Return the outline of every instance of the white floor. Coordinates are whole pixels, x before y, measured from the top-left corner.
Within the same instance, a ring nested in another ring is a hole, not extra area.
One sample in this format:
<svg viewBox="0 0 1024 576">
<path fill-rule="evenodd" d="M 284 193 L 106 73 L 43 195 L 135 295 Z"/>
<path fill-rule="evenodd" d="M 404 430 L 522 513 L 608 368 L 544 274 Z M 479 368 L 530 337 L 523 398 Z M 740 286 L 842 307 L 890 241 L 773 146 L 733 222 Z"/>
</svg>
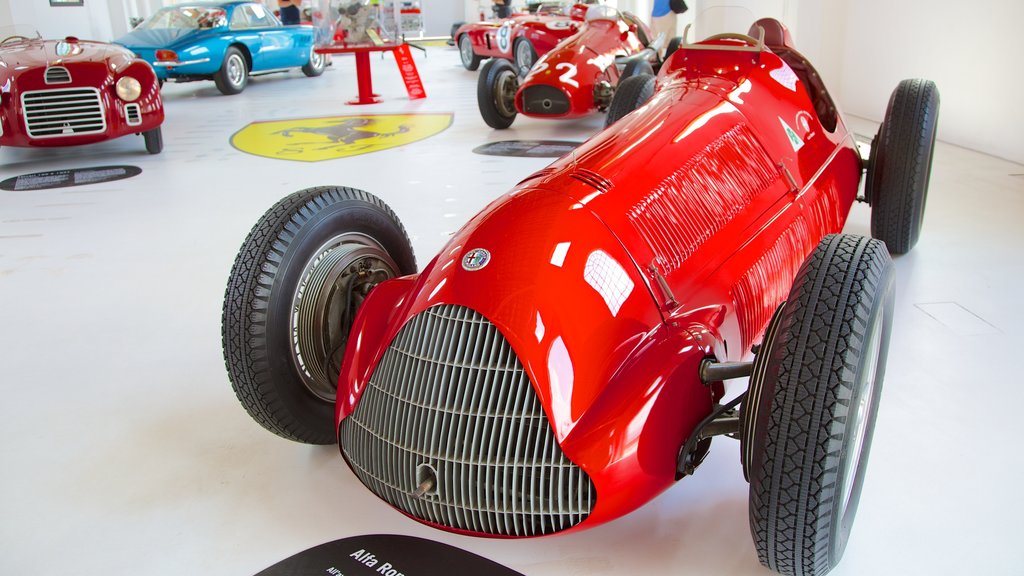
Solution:
<svg viewBox="0 0 1024 576">
<path fill-rule="evenodd" d="M 220 351 L 220 311 L 225 282 L 236 251 L 255 220 L 280 197 L 309 185 L 340 184 L 366 189 L 385 199 L 405 222 L 422 266 L 477 209 L 550 160 L 480 156 L 470 151 L 483 142 L 514 139 L 581 140 L 601 128 L 603 117 L 566 123 L 519 118 L 510 131 L 492 131 L 480 120 L 475 101 L 476 74 L 461 69 L 454 48 L 431 48 L 428 57 L 416 56 L 429 98 L 408 102 L 393 60 L 373 60 L 375 89 L 386 99 L 379 105 L 356 107 L 343 104 L 356 94 L 353 61 L 342 57 L 319 79 L 295 73 L 255 79 L 241 96 L 222 97 L 210 82 L 165 86 L 164 153 L 148 156 L 139 137 L 68 149 L 0 149 L 0 177 L 67 168 L 128 164 L 144 169 L 138 177 L 106 184 L 0 195 L 0 574 L 199 574 L 250 575 L 306 547 L 357 534 L 400 533 L 435 539 L 476 552 L 531 576 L 578 574 L 761 574 L 747 526 L 747 491 L 733 440 L 717 440 L 703 469 L 632 515 L 584 532 L 530 540 L 475 539 L 426 528 L 394 511 L 361 486 L 333 447 L 314 448 L 281 440 L 251 421 L 231 391 Z M 937 148 L 923 236 L 913 253 L 897 259 L 899 304 L 886 382 L 867 482 L 849 547 L 835 574 L 1004 574 L 1024 572 L 1022 537 L 1024 465 L 1019 457 L 1017 413 L 1024 396 L 1013 365 L 1024 346 L 1020 285 L 1024 282 L 1024 167 L 941 143 Z M 227 139 L 250 121 L 330 115 L 454 111 L 453 126 L 433 139 L 368 155 L 315 163 L 266 159 L 231 148 Z M 868 233 L 868 207 L 857 205 L 847 229 Z M 874 133 L 870 122 L 855 123 L 864 134 Z"/>
</svg>

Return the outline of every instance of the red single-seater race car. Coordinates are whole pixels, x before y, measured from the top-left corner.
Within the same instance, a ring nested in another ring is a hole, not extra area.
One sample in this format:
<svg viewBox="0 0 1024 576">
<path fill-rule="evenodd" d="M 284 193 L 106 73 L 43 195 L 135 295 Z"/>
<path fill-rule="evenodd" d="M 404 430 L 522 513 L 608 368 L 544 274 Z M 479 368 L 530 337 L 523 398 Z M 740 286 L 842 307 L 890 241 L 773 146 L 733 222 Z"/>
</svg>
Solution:
<svg viewBox="0 0 1024 576">
<path fill-rule="evenodd" d="M 482 118 L 492 128 L 501 129 L 508 128 L 519 113 L 536 118 L 577 118 L 608 108 L 619 80 L 640 73 L 652 73 L 658 64 L 659 43 L 652 43 L 650 29 L 632 14 L 601 5 L 594 5 L 587 9 L 584 26 L 574 35 L 566 39 L 538 60 L 524 77 L 521 69 L 504 59 L 493 59 L 484 66 L 478 79 L 477 99 Z M 668 49 L 675 50 L 675 42 Z"/>
<path fill-rule="evenodd" d="M 267 211 L 246 239 L 231 272 L 221 321 L 225 359 L 234 390 L 249 412 L 261 425 L 286 438 L 314 444 L 336 443 L 355 475 L 375 494 L 411 518 L 437 528 L 477 536 L 526 537 L 583 529 L 627 515 L 696 470 L 716 436 L 739 439 L 742 471 L 749 482 L 750 529 L 762 564 L 784 574 L 823 574 L 843 555 L 861 493 L 880 400 L 894 306 L 892 253 L 909 251 L 919 237 L 937 124 L 939 95 L 933 82 L 908 79 L 897 86 L 868 158 L 862 160 L 852 135 L 819 79 L 776 20 L 762 20 L 752 36 L 736 34 L 685 45 L 663 65 L 651 97 L 574 151 L 523 181 L 476 216 L 419 272 L 406 231 L 392 210 L 368 192 L 342 187 L 311 188 L 292 194 Z M 840 233 L 863 180 L 875 239 Z M 746 376 L 749 387 L 730 399 L 723 382 Z"/>
<path fill-rule="evenodd" d="M 123 47 L 70 37 L 60 40 L 46 40 L 12 36 L 0 41 L 0 146 L 33 147 L 69 146 L 93 143 L 131 134 L 143 134 L 146 151 L 154 155 L 163 148 L 161 129 L 164 114 L 158 81 L 151 66 Z"/>
<path fill-rule="evenodd" d="M 560 42 L 576 33 L 582 26 L 588 5 L 580 3 L 565 7 L 558 5 L 541 6 L 534 14 L 518 14 L 504 20 L 462 24 L 453 34 L 463 66 L 468 70 L 477 70 L 481 61 L 490 58 L 501 58 L 514 61 L 517 68 L 524 72 L 530 69 L 538 57 L 547 53 Z"/>
</svg>

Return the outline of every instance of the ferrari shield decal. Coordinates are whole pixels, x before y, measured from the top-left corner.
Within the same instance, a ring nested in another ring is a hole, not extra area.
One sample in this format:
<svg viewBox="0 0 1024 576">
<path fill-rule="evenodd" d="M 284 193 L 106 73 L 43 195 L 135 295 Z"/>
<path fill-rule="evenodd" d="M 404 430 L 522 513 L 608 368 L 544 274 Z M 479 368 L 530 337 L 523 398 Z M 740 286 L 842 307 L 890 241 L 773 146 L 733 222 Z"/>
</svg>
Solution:
<svg viewBox="0 0 1024 576">
<path fill-rule="evenodd" d="M 791 127 L 783 120 L 779 118 L 781 124 L 794 151 L 798 151 L 804 145 L 803 141 Z"/>
<path fill-rule="evenodd" d="M 231 144 L 241 151 L 259 156 L 282 159 L 311 162 L 341 158 L 374 152 L 409 144 L 436 135 L 449 127 L 452 121 L 452 113 L 377 115 L 344 116 L 253 122 L 234 134 L 231 139 Z"/>
</svg>

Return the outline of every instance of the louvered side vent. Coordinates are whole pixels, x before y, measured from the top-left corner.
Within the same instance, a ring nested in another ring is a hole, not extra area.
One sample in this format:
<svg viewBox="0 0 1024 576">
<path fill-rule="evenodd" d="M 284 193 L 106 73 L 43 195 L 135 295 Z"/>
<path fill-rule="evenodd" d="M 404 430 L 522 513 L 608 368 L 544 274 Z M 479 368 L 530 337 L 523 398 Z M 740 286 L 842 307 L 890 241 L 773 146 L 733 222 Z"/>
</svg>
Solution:
<svg viewBox="0 0 1024 576">
<path fill-rule="evenodd" d="M 46 69 L 44 77 L 44 81 L 46 85 L 63 84 L 67 84 L 72 81 L 70 73 L 67 68 L 60 66 L 54 66 Z"/>
<path fill-rule="evenodd" d="M 738 125 L 720 136 L 647 194 L 628 211 L 628 218 L 640 236 L 644 238 L 663 264 L 662 274 L 668 274 L 677 269 L 709 238 L 728 223 L 760 194 L 780 178 L 779 171 L 750 129 L 743 125 Z"/>
<path fill-rule="evenodd" d="M 592 187 L 596 190 L 605 193 L 611 189 L 612 183 L 597 173 L 586 169 L 575 169 L 571 175 L 571 177 Z"/>
<path fill-rule="evenodd" d="M 559 171 L 555 168 L 547 167 L 536 172 L 519 182 L 519 185 L 529 181 L 546 178 L 551 175 Z"/>
<path fill-rule="evenodd" d="M 135 126 L 141 124 L 142 122 L 141 110 L 139 105 L 135 103 L 125 104 L 124 111 L 126 123 L 131 126 Z"/>
<path fill-rule="evenodd" d="M 27 92 L 22 95 L 22 104 L 28 135 L 33 138 L 43 138 L 100 133 L 104 132 L 106 128 L 104 112 L 98 90 L 91 88 L 61 89 Z"/>
<path fill-rule="evenodd" d="M 430 308 L 413 318 L 398 334 L 376 368 L 354 412 L 340 424 L 340 442 L 343 453 L 361 481 L 389 504 L 427 522 L 471 532 L 510 536 L 530 536 L 547 534 L 570 528 L 587 518 L 597 499 L 589 477 L 562 453 L 531 383 L 515 353 L 497 328 L 480 314 L 463 306 L 445 305 Z M 426 492 L 418 497 L 412 494 L 419 487 Z"/>
</svg>

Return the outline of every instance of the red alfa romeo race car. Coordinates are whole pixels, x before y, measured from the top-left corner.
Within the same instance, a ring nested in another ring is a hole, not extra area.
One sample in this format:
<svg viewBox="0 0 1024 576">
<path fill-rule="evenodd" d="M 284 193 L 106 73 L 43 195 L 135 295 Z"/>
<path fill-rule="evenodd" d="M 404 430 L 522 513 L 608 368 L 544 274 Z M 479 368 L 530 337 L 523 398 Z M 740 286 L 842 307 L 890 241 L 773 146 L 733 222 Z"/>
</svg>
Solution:
<svg viewBox="0 0 1024 576">
<path fill-rule="evenodd" d="M 163 148 L 161 127 L 164 117 L 160 88 L 155 73 L 148 63 L 135 57 L 131 51 L 119 46 L 69 37 L 61 40 L 48 40 L 12 36 L 0 41 L 0 146 L 39 147 L 80 145 L 102 141 L 130 134 L 142 134 L 147 152 L 157 154 Z"/>
<path fill-rule="evenodd" d="M 652 44 L 650 31 L 644 23 L 628 12 L 620 12 L 608 6 L 594 5 L 586 11 L 585 24 L 578 33 L 562 42 L 538 60 L 523 79 L 522 69 L 507 60 L 495 58 L 485 64 L 478 79 L 477 99 L 482 118 L 490 126 L 497 129 L 509 128 L 518 113 L 540 118 L 578 118 L 608 108 L 619 80 L 638 73 L 652 73 L 658 63 L 658 43 Z"/>
<path fill-rule="evenodd" d="M 345 187 L 314 187 L 287 196 L 262 216 L 244 243 L 230 274 L 222 317 L 224 355 L 233 387 L 251 416 L 274 433 L 301 442 L 338 445 L 354 474 L 374 493 L 413 519 L 441 529 L 477 536 L 521 537 L 584 529 L 628 514 L 697 469 L 716 435 L 738 438 L 749 489 L 750 527 L 762 563 L 785 574 L 824 574 L 843 555 L 861 492 L 883 380 L 894 305 L 892 252 L 907 252 L 919 238 L 940 103 L 934 83 L 914 79 L 899 84 L 866 161 L 810 64 L 792 48 L 779 22 L 759 21 L 756 36 L 727 35 L 684 46 L 664 65 L 651 98 L 565 157 L 529 177 L 469 221 L 419 273 L 405 229 L 391 209 L 370 193 Z M 865 170 L 874 239 L 841 233 Z M 747 389 L 730 399 L 722 381 L 749 376 Z"/>
<path fill-rule="evenodd" d="M 547 53 L 563 40 L 574 34 L 582 27 L 587 5 L 580 3 L 567 8 L 560 5 L 542 5 L 534 14 L 518 14 L 504 20 L 462 24 L 453 34 L 464 67 L 468 70 L 477 70 L 482 60 L 489 58 L 501 58 L 514 61 L 518 70 L 526 71 L 530 69 L 538 57 Z"/>
</svg>

